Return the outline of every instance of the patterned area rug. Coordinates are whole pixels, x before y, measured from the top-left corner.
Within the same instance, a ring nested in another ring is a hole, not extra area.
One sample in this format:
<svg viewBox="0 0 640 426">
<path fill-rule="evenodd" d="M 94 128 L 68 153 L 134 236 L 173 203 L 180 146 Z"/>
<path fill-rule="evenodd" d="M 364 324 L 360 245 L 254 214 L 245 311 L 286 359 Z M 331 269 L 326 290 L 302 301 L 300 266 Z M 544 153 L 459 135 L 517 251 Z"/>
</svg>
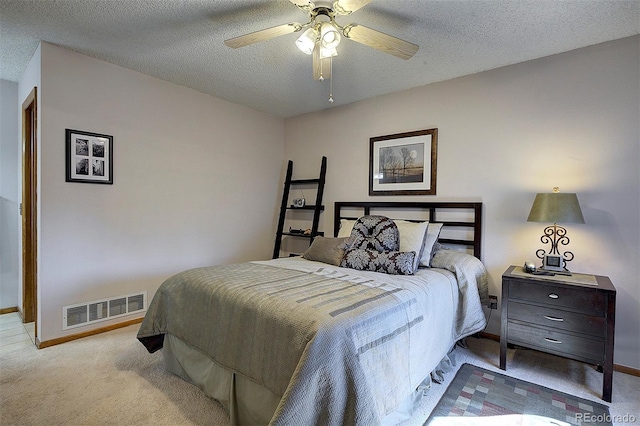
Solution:
<svg viewBox="0 0 640 426">
<path fill-rule="evenodd" d="M 430 426 L 475 425 L 611 425 L 609 410 L 605 405 L 587 400 L 465 363 L 461 367 L 453 380 L 436 406 L 425 424 Z"/>
</svg>

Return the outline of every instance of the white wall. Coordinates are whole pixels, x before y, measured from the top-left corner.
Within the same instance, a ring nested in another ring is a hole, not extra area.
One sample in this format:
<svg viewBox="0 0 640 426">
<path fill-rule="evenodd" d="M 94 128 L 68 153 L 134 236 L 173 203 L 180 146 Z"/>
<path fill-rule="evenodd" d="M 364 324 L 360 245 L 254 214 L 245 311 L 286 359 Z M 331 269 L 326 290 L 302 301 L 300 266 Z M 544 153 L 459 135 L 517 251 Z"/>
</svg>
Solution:
<svg viewBox="0 0 640 426">
<path fill-rule="evenodd" d="M 640 369 L 640 166 L 640 77 L 639 40 L 636 36 L 373 99 L 325 111 L 287 119 L 285 123 L 285 156 L 307 170 L 315 170 L 314 160 L 323 154 L 328 157 L 327 184 L 325 188 L 325 210 L 321 229 L 332 231 L 333 202 L 368 200 L 369 137 L 437 127 L 439 132 L 437 197 L 374 197 L 381 201 L 459 200 L 482 201 L 485 208 L 483 258 L 491 277 L 490 292 L 500 295 L 501 274 L 511 264 L 521 265 L 526 260 L 536 260 L 535 251 L 543 246 L 539 241 L 544 225 L 525 222 L 536 192 L 550 192 L 553 186 L 578 194 L 586 225 L 566 225 L 575 259 L 569 266 L 574 271 L 609 276 L 617 289 L 616 346 L 615 363 Z M 498 310 L 493 315 L 487 331 L 499 335 Z"/>
<path fill-rule="evenodd" d="M 260 113 L 172 84 L 42 42 L 41 61 L 40 115 L 39 250 L 38 288 L 39 292 L 39 339 L 43 341 L 88 330 L 92 327 L 62 331 L 62 306 L 146 290 L 150 298 L 164 279 L 177 272 L 191 267 L 269 258 L 272 251 L 283 164 L 283 119 Z M 114 185 L 65 183 L 65 128 L 112 135 L 114 139 Z M 108 325 L 105 321 L 93 327 Z"/>
<path fill-rule="evenodd" d="M 19 138 L 20 118 L 18 100 L 18 83 L 0 79 L 0 309 L 18 307 L 19 273 L 19 219 L 18 166 L 20 162 Z"/>
</svg>

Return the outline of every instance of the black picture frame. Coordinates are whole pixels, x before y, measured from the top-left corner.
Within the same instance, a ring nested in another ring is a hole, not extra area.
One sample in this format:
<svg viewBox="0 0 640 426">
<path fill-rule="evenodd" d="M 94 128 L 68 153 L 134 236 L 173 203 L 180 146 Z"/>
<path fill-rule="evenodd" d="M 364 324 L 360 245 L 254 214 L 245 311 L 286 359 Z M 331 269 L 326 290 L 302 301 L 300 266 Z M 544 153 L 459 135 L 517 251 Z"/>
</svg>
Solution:
<svg viewBox="0 0 640 426">
<path fill-rule="evenodd" d="M 369 189 L 369 196 L 386 195 L 436 195 L 437 161 L 437 140 L 438 128 L 395 134 L 370 138 Z"/>
<path fill-rule="evenodd" d="M 104 184 L 113 184 L 113 136 L 109 135 L 70 129 L 66 129 L 66 146 L 65 150 L 66 156 L 66 182 L 70 182 Z"/>
</svg>

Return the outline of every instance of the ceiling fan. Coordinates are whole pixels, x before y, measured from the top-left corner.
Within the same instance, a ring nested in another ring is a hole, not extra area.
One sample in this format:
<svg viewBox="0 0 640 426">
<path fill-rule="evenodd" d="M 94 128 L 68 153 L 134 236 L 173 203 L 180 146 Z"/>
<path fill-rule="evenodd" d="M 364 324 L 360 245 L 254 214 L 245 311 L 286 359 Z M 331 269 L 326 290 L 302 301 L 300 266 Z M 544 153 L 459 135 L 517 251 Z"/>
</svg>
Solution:
<svg viewBox="0 0 640 426">
<path fill-rule="evenodd" d="M 224 43 L 231 48 L 238 48 L 284 35 L 305 30 L 296 41 L 297 47 L 304 53 L 312 56 L 314 80 L 331 79 L 332 58 L 338 54 L 336 49 L 343 37 L 406 60 L 412 57 L 418 50 L 419 46 L 362 25 L 354 23 L 342 26 L 335 21 L 336 15 L 348 15 L 367 5 L 372 0 L 344 0 L 328 1 L 288 0 L 309 15 L 309 21 L 303 24 L 296 22 L 289 23 L 269 28 L 226 40 Z M 332 93 L 328 101 L 333 102 Z"/>
</svg>

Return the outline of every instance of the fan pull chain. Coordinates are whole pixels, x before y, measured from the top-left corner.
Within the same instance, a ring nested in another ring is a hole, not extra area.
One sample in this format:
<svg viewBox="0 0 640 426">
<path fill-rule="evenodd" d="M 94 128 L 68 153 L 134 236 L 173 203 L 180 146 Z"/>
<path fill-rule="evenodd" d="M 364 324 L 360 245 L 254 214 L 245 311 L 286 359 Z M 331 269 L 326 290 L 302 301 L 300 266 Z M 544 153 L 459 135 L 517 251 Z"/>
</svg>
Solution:
<svg viewBox="0 0 640 426">
<path fill-rule="evenodd" d="M 320 68 L 320 72 L 319 81 L 322 82 L 324 81 L 323 68 L 323 62 L 324 62 L 320 57 L 319 62 Z"/>
<path fill-rule="evenodd" d="M 334 102 L 333 95 L 333 76 L 332 61 L 332 57 L 330 57 L 330 76 L 331 74 L 330 82 L 330 86 L 329 103 L 333 103 Z"/>
</svg>

